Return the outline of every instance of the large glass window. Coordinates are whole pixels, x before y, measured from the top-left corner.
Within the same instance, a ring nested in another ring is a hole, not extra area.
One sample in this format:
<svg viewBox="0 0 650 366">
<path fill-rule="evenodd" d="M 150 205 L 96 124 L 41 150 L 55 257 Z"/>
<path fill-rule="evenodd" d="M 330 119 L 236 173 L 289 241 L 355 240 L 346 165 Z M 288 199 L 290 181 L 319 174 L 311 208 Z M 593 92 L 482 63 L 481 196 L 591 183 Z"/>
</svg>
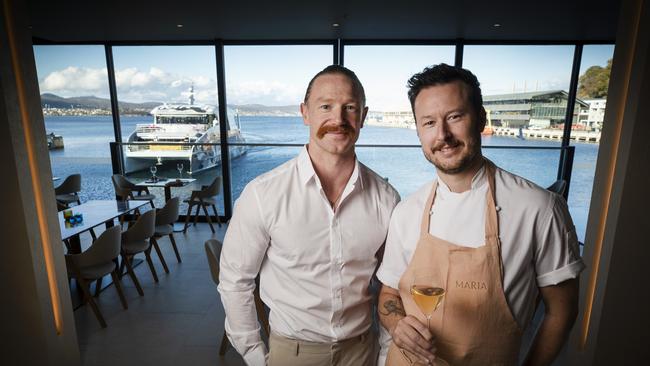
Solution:
<svg viewBox="0 0 650 366">
<path fill-rule="evenodd" d="M 173 188 L 172 195 L 189 196 L 189 191 L 211 183 L 221 172 L 220 138 L 215 49 L 211 46 L 122 46 L 113 48 L 114 65 L 121 124 L 122 141 L 129 144 L 124 146 L 124 165 L 127 175 L 135 182 L 146 181 L 154 174 L 160 178 L 188 178 L 197 179 L 194 183 L 184 187 Z M 163 205 L 163 188 L 151 188 L 157 196 L 158 205 Z M 219 200 L 219 214 L 224 215 L 223 200 Z M 185 213 L 184 203 L 180 212 Z"/>
<path fill-rule="evenodd" d="M 254 144 L 303 144 L 308 141 L 309 133 L 300 114 L 300 104 L 303 100 L 308 83 L 315 74 L 332 63 L 333 47 L 329 45 L 287 45 L 285 46 L 226 46 L 224 52 L 228 109 L 232 115 L 238 129 L 231 124 L 232 130 L 229 135 L 231 161 L 232 197 L 235 201 L 247 183 L 258 175 L 272 169 L 297 155 L 301 148 L 289 146 L 259 146 Z"/>
<path fill-rule="evenodd" d="M 575 146 L 575 153 L 569 199 L 569 208 L 575 223 L 579 238 L 585 240 L 587 219 L 590 203 L 601 131 L 604 123 L 604 118 L 614 45 L 584 45 L 583 50 L 578 88 L 578 99 L 588 107 L 580 110 L 579 119 L 573 123 L 571 134 L 571 144 Z"/>
<path fill-rule="evenodd" d="M 480 82 L 486 111 L 488 116 L 488 125 L 483 132 L 482 142 L 484 146 L 560 147 L 563 134 L 574 50 L 574 46 L 498 46 L 465 46 L 464 51 L 463 67 L 473 72 Z M 559 159 L 559 150 L 509 149 L 485 148 L 485 155 L 497 164 L 542 186 L 549 186 L 556 178 Z M 576 107 L 576 118 L 580 108 Z"/>
<path fill-rule="evenodd" d="M 109 142 L 114 141 L 114 133 L 111 113 L 105 53 L 103 46 L 71 46 L 50 45 L 34 47 L 34 51 L 46 131 L 48 135 L 52 173 L 56 180 L 53 185 L 59 185 L 68 175 L 80 173 L 82 186 L 80 196 L 82 202 L 95 199 L 108 199 L 115 198 L 110 178 L 112 171 L 110 157 Z"/>
<path fill-rule="evenodd" d="M 372 145 L 419 145 L 413 116 L 407 94 L 407 80 L 414 74 L 433 64 L 441 63 L 454 64 L 455 46 L 394 46 L 356 45 L 345 47 L 345 66 L 354 71 L 364 86 L 369 112 L 357 144 Z M 387 178 L 403 197 L 413 192 L 424 183 L 431 179 L 434 169 L 423 157 L 420 148 L 357 148 L 357 154 L 360 160 L 381 175 Z"/>
</svg>

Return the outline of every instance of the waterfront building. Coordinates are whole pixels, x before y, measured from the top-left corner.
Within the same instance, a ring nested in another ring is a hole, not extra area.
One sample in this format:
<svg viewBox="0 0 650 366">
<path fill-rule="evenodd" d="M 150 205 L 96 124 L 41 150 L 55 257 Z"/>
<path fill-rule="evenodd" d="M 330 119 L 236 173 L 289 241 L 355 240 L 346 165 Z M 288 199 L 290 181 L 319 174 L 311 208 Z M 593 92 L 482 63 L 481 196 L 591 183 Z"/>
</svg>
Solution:
<svg viewBox="0 0 650 366">
<path fill-rule="evenodd" d="M 579 123 L 591 130 L 601 130 L 603 125 L 604 118 L 606 106 L 606 99 L 584 99 L 583 101 L 589 105 L 588 109 L 582 109 L 580 112 Z"/>
<path fill-rule="evenodd" d="M 497 127 L 518 128 L 534 128 L 541 129 L 558 128 L 564 123 L 568 98 L 568 92 L 561 90 L 544 91 L 491 95 L 484 96 L 483 101 L 485 109 L 489 111 L 493 126 Z M 582 110 L 587 110 L 589 105 L 580 99 L 576 99 L 572 123 L 578 122 L 578 117 Z"/>
</svg>

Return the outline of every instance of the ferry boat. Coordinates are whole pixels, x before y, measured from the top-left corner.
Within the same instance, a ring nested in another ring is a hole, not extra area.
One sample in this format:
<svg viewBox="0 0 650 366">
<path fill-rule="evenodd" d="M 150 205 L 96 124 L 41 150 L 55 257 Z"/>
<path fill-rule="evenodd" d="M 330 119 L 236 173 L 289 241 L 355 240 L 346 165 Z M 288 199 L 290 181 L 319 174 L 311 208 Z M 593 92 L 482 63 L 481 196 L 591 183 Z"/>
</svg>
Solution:
<svg viewBox="0 0 650 366">
<path fill-rule="evenodd" d="M 215 106 L 207 105 L 195 105 L 192 91 L 189 104 L 164 104 L 155 108 L 150 112 L 153 117 L 153 122 L 146 124 L 137 124 L 135 129 L 130 135 L 125 150 L 125 169 L 127 173 L 147 169 L 153 165 L 162 165 L 182 163 L 188 174 L 194 174 L 210 168 L 220 164 L 221 152 L 219 145 L 174 145 L 168 143 L 220 143 L 220 131 L 218 115 L 218 110 Z M 241 132 L 238 113 L 228 108 L 226 126 L 229 142 L 234 143 L 244 142 Z M 230 146 L 230 157 L 235 158 L 245 153 L 244 146 Z M 154 143 L 167 143 L 158 145 Z"/>
</svg>

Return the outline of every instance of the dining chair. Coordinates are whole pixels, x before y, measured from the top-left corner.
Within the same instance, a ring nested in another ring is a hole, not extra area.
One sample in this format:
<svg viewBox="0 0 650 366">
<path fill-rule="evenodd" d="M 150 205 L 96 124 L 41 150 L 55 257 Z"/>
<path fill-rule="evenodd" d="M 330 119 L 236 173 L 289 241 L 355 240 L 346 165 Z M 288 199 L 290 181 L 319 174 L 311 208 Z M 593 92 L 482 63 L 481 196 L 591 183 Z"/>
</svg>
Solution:
<svg viewBox="0 0 650 366">
<path fill-rule="evenodd" d="M 157 197 L 150 193 L 148 187 L 139 186 L 128 180 L 127 178 L 120 174 L 114 174 L 112 177 L 112 181 L 115 191 L 117 198 L 123 200 L 148 200 L 153 208 L 155 208 L 153 200 Z M 135 191 L 136 195 L 133 195 Z"/>
<path fill-rule="evenodd" d="M 67 208 L 73 203 L 80 204 L 80 200 L 78 194 L 81 190 L 81 174 L 72 174 L 65 178 L 65 179 L 59 186 L 55 187 L 55 197 L 57 202 L 57 206 L 58 210 Z"/>
<path fill-rule="evenodd" d="M 218 286 L 219 280 L 220 265 L 219 263 L 222 246 L 221 242 L 215 239 L 208 239 L 204 245 L 213 282 Z M 270 329 L 264 303 L 261 300 L 259 293 L 259 276 L 257 277 L 255 289 L 253 293 L 258 319 L 261 325 L 262 332 L 268 340 Z M 226 331 L 224 329 L 219 351 L 219 355 L 223 356 L 226 352 L 230 343 L 227 337 Z"/>
<path fill-rule="evenodd" d="M 176 256 L 178 263 L 182 262 L 175 240 L 173 233 L 173 224 L 179 219 L 179 210 L 180 200 L 177 196 L 167 201 L 164 207 L 157 210 L 156 215 L 155 231 L 152 240 L 157 243 L 157 240 L 165 236 L 169 236 L 171 244 Z"/>
<path fill-rule="evenodd" d="M 65 256 L 67 270 L 69 278 L 75 278 L 83 293 L 84 299 L 91 307 L 102 328 L 107 326 L 104 318 L 90 292 L 89 284 L 94 280 L 98 280 L 110 273 L 117 291 L 123 308 L 128 310 L 128 306 L 121 285 L 117 271 L 117 259 L 120 253 L 120 235 L 121 231 L 119 226 L 113 226 L 104 231 L 91 245 L 87 250 L 79 254 L 69 254 Z"/>
<path fill-rule="evenodd" d="M 159 281 L 151 256 L 151 250 L 153 242 L 150 240 L 153 236 L 155 231 L 155 226 L 156 214 L 155 210 L 150 210 L 140 215 L 136 222 L 132 226 L 122 233 L 122 243 L 121 247 L 122 267 L 126 266 L 128 272 L 138 292 L 141 296 L 144 294 L 139 282 L 133 270 L 132 261 L 135 255 L 143 252 L 155 282 Z M 164 261 L 158 247 L 157 252 L 161 261 Z M 120 273 L 123 273 L 123 268 L 121 268 Z"/>
<path fill-rule="evenodd" d="M 200 208 L 202 208 L 210 227 L 212 233 L 216 233 L 212 223 L 211 217 L 207 210 L 208 205 L 212 207 L 219 227 L 221 227 L 221 223 L 216 206 L 217 202 L 216 196 L 220 193 L 221 185 L 221 177 L 217 176 L 211 184 L 207 186 L 203 186 L 201 190 L 192 191 L 190 198 L 183 201 L 188 203 L 188 211 L 187 211 L 185 223 L 183 231 L 185 233 L 188 226 L 192 208 L 196 205 L 196 211 L 194 217 L 194 225 L 196 225 Z"/>
<path fill-rule="evenodd" d="M 546 189 L 550 191 L 558 194 L 562 196 L 563 196 L 566 189 L 567 183 L 565 180 L 561 179 L 556 181 L 553 184 L 546 188 Z"/>
</svg>

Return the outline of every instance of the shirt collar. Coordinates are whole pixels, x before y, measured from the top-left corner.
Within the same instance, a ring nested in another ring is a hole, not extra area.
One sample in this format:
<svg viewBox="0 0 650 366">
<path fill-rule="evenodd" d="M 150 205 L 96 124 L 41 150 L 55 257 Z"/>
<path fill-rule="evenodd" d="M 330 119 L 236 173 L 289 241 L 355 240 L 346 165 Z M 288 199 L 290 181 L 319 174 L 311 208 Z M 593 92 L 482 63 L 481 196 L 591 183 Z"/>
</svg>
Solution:
<svg viewBox="0 0 650 366">
<path fill-rule="evenodd" d="M 299 154 L 297 160 L 298 175 L 301 183 L 305 185 L 311 180 L 315 178 L 315 180 L 320 187 L 320 181 L 317 176 L 314 169 L 307 149 L 307 145 L 304 145 Z M 359 160 L 355 158 L 355 166 L 351 176 L 348 182 L 354 185 L 358 182 L 361 189 L 363 189 L 363 181 L 362 176 L 360 173 L 360 165 Z"/>
<path fill-rule="evenodd" d="M 484 163 L 476 173 L 472 179 L 471 184 L 470 190 L 474 190 L 481 187 L 487 183 L 486 170 L 486 164 Z M 448 193 L 452 192 L 445 182 L 441 179 L 438 179 L 438 185 L 442 192 Z"/>
</svg>

